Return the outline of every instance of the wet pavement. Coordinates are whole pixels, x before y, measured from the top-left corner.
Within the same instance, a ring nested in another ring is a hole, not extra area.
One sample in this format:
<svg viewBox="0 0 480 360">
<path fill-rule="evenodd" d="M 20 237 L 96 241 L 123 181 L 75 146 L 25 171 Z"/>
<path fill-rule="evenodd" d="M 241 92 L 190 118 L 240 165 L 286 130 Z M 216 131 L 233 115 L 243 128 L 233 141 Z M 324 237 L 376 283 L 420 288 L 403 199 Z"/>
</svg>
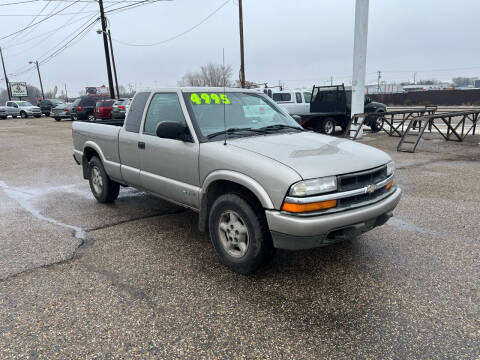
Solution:
<svg viewBox="0 0 480 360">
<path fill-rule="evenodd" d="M 389 152 L 397 162 L 397 182 L 406 191 L 394 217 L 384 226 L 353 240 L 316 250 L 296 252 L 278 251 L 272 262 L 254 276 L 244 276 L 233 273 L 219 263 L 207 236 L 198 232 L 195 214 L 133 189 L 122 189 L 118 201 L 111 205 L 98 204 L 90 193 L 88 183 L 82 179 L 81 170 L 72 160 L 71 122 L 42 119 L 0 120 L 0 359 L 225 358 L 283 358 L 480 359 L 480 236 L 478 232 L 480 191 L 480 136 L 470 137 L 467 142 L 446 144 L 435 139 L 422 141 L 415 155 L 395 152 L 398 140 L 384 135 L 368 136 L 363 142 Z"/>
</svg>

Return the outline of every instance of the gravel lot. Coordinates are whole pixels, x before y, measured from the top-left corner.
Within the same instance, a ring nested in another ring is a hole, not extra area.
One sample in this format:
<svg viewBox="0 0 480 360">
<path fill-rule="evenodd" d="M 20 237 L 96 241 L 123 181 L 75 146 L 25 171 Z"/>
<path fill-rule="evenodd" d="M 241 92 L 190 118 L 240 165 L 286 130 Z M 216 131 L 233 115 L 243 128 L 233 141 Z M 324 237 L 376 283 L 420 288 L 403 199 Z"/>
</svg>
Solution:
<svg viewBox="0 0 480 360">
<path fill-rule="evenodd" d="M 254 276 L 244 276 L 233 273 L 219 263 L 207 236 L 198 232 L 195 214 L 135 190 L 123 188 L 119 199 L 113 206 L 96 203 L 72 156 L 71 122 L 42 119 L 0 119 L 0 359 L 258 358 L 331 359 L 480 359 L 480 238 L 479 234 L 480 168 L 480 136 L 471 137 L 464 143 L 446 143 L 437 139 L 421 141 L 416 154 L 395 152 L 398 139 L 382 135 L 368 136 L 361 141 L 390 152 L 397 163 L 397 182 L 404 188 L 404 196 L 393 218 L 384 226 L 351 241 L 311 251 L 293 252 L 279 251 L 271 264 Z"/>
</svg>

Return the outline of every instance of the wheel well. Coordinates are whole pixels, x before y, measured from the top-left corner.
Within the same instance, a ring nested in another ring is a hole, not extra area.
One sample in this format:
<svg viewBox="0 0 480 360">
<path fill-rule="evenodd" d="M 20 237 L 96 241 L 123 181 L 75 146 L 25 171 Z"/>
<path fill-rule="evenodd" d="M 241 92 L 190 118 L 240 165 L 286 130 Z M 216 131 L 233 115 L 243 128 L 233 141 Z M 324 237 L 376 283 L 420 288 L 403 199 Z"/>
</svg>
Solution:
<svg viewBox="0 0 480 360">
<path fill-rule="evenodd" d="M 83 175 L 84 179 L 88 179 L 88 173 L 89 167 L 88 169 L 88 164 L 92 157 L 97 156 L 100 160 L 101 158 L 97 151 L 90 147 L 86 147 L 83 154 L 82 161 Z"/>
<path fill-rule="evenodd" d="M 226 180 L 218 180 L 211 183 L 202 197 L 201 206 L 199 217 L 199 230 L 203 232 L 208 232 L 208 218 L 211 207 L 216 199 L 220 196 L 226 193 L 234 193 L 242 197 L 250 203 L 254 208 L 257 211 L 264 216 L 263 207 L 261 203 L 254 193 L 246 187 L 234 182 Z"/>
</svg>

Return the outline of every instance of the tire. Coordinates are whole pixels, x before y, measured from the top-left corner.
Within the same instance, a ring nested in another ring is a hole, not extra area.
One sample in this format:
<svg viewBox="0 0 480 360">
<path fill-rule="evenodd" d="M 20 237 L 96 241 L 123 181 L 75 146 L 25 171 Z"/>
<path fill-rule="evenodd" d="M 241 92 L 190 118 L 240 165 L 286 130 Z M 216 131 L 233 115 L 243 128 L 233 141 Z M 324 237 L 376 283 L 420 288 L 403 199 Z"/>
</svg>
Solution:
<svg viewBox="0 0 480 360">
<path fill-rule="evenodd" d="M 324 134 L 329 135 L 333 135 L 335 131 L 336 121 L 334 118 L 328 117 L 329 118 L 325 118 L 318 121 L 317 122 L 315 126 L 315 131 Z"/>
<path fill-rule="evenodd" d="M 6 115 L 5 117 L 2 117 L 0 118 L 4 120 L 7 119 Z"/>
<path fill-rule="evenodd" d="M 96 119 L 95 115 L 93 114 L 88 114 L 87 120 L 90 122 L 94 122 Z"/>
<path fill-rule="evenodd" d="M 50 115 L 50 112 L 46 112 L 45 115 L 47 117 L 51 116 Z"/>
<path fill-rule="evenodd" d="M 40 118 L 42 116 L 40 115 L 34 115 L 35 118 Z"/>
<path fill-rule="evenodd" d="M 20 117 L 23 118 L 27 118 L 28 116 L 26 112 L 25 111 L 21 111 L 20 113 Z"/>
<path fill-rule="evenodd" d="M 384 118 L 382 117 L 377 117 L 371 124 L 371 128 L 373 132 L 378 132 L 382 130 L 384 125 Z M 383 111 L 381 111 L 377 113 L 383 113 Z"/>
<path fill-rule="evenodd" d="M 233 193 L 228 193 L 218 197 L 214 202 L 209 213 L 209 231 L 211 240 L 221 262 L 232 270 L 242 274 L 247 274 L 255 272 L 266 262 L 271 258 L 274 252 L 273 244 L 264 217 L 255 210 L 250 201 L 243 197 Z"/>
<path fill-rule="evenodd" d="M 119 194 L 120 184 L 111 180 L 106 173 L 103 165 L 101 161 L 98 157 L 94 156 L 89 162 L 88 173 L 88 177 L 90 186 L 92 193 L 99 203 L 110 203 L 116 200 Z"/>
<path fill-rule="evenodd" d="M 62 119 L 57 117 L 56 116 L 55 121 L 60 122 L 61 120 Z"/>
</svg>

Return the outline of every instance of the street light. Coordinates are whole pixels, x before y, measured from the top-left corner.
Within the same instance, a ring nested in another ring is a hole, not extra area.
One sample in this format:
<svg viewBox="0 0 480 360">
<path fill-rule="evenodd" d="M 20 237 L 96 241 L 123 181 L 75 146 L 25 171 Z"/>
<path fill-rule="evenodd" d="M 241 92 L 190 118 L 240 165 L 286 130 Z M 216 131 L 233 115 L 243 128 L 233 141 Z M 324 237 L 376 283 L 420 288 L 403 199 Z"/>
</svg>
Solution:
<svg viewBox="0 0 480 360">
<path fill-rule="evenodd" d="M 36 64 L 40 84 L 42 96 L 42 100 L 45 99 L 43 87 L 42 81 L 39 68 L 39 64 L 38 61 L 30 61 L 27 63 L 32 64 Z"/>
<path fill-rule="evenodd" d="M 101 34 L 103 33 L 107 35 L 109 40 L 110 50 L 112 61 L 116 89 L 117 99 L 121 98 L 120 97 L 118 82 L 117 76 L 116 67 L 114 56 L 113 49 L 111 34 L 110 30 L 109 28 L 106 32 L 101 29 L 98 29 L 96 30 L 97 34 Z"/>
</svg>

